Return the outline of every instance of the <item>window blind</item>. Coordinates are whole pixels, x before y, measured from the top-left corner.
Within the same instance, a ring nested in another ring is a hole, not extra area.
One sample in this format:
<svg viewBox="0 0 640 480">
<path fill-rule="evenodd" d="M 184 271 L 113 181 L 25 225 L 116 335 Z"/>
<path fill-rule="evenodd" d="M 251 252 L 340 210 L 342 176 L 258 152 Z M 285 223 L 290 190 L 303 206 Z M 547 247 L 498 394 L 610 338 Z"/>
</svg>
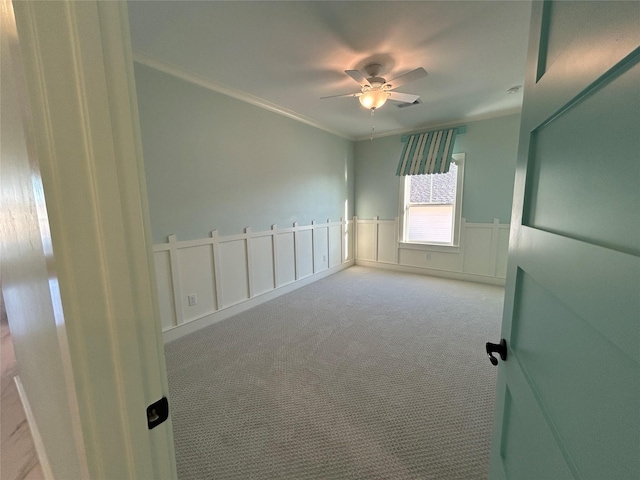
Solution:
<svg viewBox="0 0 640 480">
<path fill-rule="evenodd" d="M 397 176 L 416 175 L 439 173 L 447 173 L 450 167 L 451 157 L 458 128 L 451 129 L 441 130 L 409 135 L 403 138 L 404 145 L 402 151 L 396 173 Z"/>
</svg>

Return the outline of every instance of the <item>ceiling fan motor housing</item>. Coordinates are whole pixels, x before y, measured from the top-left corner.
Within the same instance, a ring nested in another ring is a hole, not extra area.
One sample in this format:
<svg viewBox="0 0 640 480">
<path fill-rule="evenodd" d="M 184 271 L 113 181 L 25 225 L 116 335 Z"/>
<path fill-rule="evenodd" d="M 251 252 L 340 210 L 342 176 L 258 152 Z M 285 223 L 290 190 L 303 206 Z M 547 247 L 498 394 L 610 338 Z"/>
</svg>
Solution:
<svg viewBox="0 0 640 480">
<path fill-rule="evenodd" d="M 373 63 L 365 66 L 364 69 L 370 77 L 377 77 L 382 69 L 382 65 L 378 63 Z"/>
<path fill-rule="evenodd" d="M 371 77 L 367 79 L 371 86 L 374 87 L 379 87 L 385 84 L 385 79 L 380 77 Z"/>
<path fill-rule="evenodd" d="M 375 64 L 370 64 L 364 67 L 364 69 L 369 76 L 367 80 L 372 87 L 379 87 L 385 84 L 386 80 L 383 78 L 378 76 L 382 68 L 382 64 L 373 63 Z"/>
</svg>

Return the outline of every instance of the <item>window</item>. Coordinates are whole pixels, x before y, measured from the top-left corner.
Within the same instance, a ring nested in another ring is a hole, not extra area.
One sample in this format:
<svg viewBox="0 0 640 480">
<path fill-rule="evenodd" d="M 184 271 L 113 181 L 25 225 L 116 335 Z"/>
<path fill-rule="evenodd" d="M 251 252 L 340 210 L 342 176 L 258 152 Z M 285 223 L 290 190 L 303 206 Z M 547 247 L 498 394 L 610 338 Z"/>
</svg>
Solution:
<svg viewBox="0 0 640 480">
<path fill-rule="evenodd" d="M 425 244 L 449 246 L 457 246 L 459 242 L 459 230 L 460 226 L 464 165 L 464 154 L 454 154 L 449 173 L 406 176 L 401 178 L 401 221 L 402 228 L 401 237 L 403 242 Z"/>
</svg>

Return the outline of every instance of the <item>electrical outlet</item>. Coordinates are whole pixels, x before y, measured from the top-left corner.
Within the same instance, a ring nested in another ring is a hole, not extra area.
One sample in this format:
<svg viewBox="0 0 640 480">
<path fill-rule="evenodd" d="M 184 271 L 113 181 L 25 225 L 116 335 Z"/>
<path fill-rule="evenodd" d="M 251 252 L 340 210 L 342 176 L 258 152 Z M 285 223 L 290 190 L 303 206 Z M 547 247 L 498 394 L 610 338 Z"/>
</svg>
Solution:
<svg viewBox="0 0 640 480">
<path fill-rule="evenodd" d="M 327 261 L 327 256 L 325 255 L 324 254 L 322 258 L 324 263 L 325 262 Z"/>
<path fill-rule="evenodd" d="M 188 306 L 193 306 L 197 305 L 197 298 L 196 294 L 191 294 L 187 296 L 188 300 Z"/>
</svg>

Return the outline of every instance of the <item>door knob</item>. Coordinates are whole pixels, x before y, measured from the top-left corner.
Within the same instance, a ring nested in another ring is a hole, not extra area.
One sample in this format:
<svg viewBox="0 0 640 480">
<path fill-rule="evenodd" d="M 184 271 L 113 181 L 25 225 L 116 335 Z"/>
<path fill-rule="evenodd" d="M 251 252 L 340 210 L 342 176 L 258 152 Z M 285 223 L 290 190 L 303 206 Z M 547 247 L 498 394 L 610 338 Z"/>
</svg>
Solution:
<svg viewBox="0 0 640 480">
<path fill-rule="evenodd" d="M 494 366 L 498 364 L 498 359 L 493 356 L 493 352 L 498 353 L 503 362 L 507 360 L 507 345 L 505 339 L 501 339 L 500 343 L 496 344 L 488 342 L 486 344 L 486 351 L 490 361 Z"/>
</svg>

